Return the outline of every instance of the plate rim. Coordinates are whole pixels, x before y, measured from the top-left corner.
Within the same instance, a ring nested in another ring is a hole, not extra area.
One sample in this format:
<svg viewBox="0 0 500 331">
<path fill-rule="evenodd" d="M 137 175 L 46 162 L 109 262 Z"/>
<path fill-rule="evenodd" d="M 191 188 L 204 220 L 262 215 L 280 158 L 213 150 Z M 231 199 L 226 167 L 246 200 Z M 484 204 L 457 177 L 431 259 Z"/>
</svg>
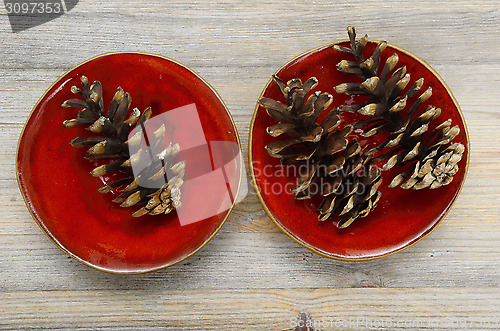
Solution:
<svg viewBox="0 0 500 331">
<path fill-rule="evenodd" d="M 391 251 L 378 255 L 358 258 L 354 257 L 344 257 L 328 254 L 314 247 L 310 244 L 298 238 L 278 221 L 271 212 L 265 202 L 256 181 L 253 165 L 252 151 L 253 149 L 253 131 L 258 111 L 261 106 L 256 102 L 249 130 L 248 157 L 248 164 L 253 188 L 261 204 L 269 218 L 291 239 L 302 246 L 319 255 L 330 259 L 342 261 L 357 262 L 375 260 L 393 255 L 413 246 L 432 233 L 451 210 L 462 190 L 467 177 L 470 160 L 470 138 L 464 115 L 456 99 L 448 85 L 435 69 L 424 60 L 411 52 L 399 46 L 387 42 L 387 45 L 404 54 L 412 58 L 421 64 L 432 73 L 443 86 L 453 102 L 458 112 L 463 124 L 465 133 L 467 149 L 467 157 L 465 167 L 464 176 L 456 193 L 447 211 L 443 214 L 438 219 L 427 232 L 414 239 L 409 244 Z M 305 51 L 289 60 L 282 65 L 275 71 L 274 76 L 278 73 L 285 67 L 302 56 L 312 53 L 321 49 L 325 49 L 334 45 L 351 41 L 348 38 L 344 38 L 315 47 Z M 265 92 L 273 81 L 271 77 L 263 88 L 258 100 L 262 98 Z M 382 40 L 372 39 L 367 40 L 371 43 L 380 43 Z"/>
<path fill-rule="evenodd" d="M 38 99 L 29 114 L 25 121 L 17 142 L 15 163 L 17 184 L 25 204 L 33 219 L 41 230 L 51 241 L 56 247 L 75 260 L 93 269 L 111 274 L 130 275 L 143 274 L 167 268 L 181 262 L 194 255 L 200 250 L 218 233 L 229 217 L 236 204 L 237 199 L 239 195 L 243 178 L 243 153 L 237 127 L 230 112 L 222 98 L 215 88 L 191 68 L 178 61 L 163 55 L 149 52 L 135 51 L 112 51 L 96 55 L 81 62 L 62 73 L 45 91 Z M 137 270 L 119 270 L 109 269 L 92 264 L 77 256 L 70 251 L 65 247 L 42 226 L 26 197 L 26 193 L 21 184 L 19 169 L 19 150 L 21 142 L 24 136 L 27 125 L 36 109 L 51 89 L 72 71 L 87 63 L 102 57 L 113 55 L 119 55 L 122 54 L 134 54 L 154 57 L 169 61 L 187 70 L 194 75 L 210 89 L 215 95 L 222 105 L 233 127 L 240 152 L 239 157 L 240 167 L 238 185 L 235 197 L 230 208 L 227 210 L 226 214 L 220 224 L 206 240 L 199 246 L 191 252 L 172 262 L 156 267 Z"/>
</svg>

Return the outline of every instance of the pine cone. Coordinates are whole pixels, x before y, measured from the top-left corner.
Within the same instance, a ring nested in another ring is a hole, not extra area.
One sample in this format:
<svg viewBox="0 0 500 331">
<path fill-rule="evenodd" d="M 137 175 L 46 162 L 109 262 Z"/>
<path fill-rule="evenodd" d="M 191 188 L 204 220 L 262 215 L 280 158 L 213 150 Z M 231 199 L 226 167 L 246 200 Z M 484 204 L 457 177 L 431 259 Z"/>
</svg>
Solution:
<svg viewBox="0 0 500 331">
<path fill-rule="evenodd" d="M 316 78 L 310 78 L 303 85 L 299 78 L 292 79 L 286 83 L 274 75 L 274 81 L 283 95 L 288 105 L 269 98 L 263 98 L 258 102 L 266 109 L 268 114 L 280 123 L 267 127 L 267 131 L 273 138 L 286 133 L 290 139 L 277 141 L 265 146 L 271 156 L 279 158 L 283 165 L 293 165 L 298 166 L 301 173 L 296 185 L 292 190 L 295 194 L 295 199 L 307 199 L 319 193 L 325 197 L 318 208 L 320 222 L 338 216 L 343 216 L 337 223 L 338 228 L 344 228 L 351 224 L 357 217 L 364 217 L 374 208 L 380 196 L 377 189 L 381 182 L 380 170 L 371 166 L 370 157 L 362 154 L 360 145 L 356 140 L 348 141 L 348 137 L 354 128 L 348 124 L 341 130 L 334 130 L 340 123 L 339 108 L 333 109 L 318 125 L 317 118 L 332 102 L 332 96 L 327 93 L 315 92 L 306 99 L 307 95 L 318 83 Z"/>
<path fill-rule="evenodd" d="M 401 174 L 395 177 L 389 186 L 394 187 L 398 185 L 414 171 L 418 173 L 411 176 L 411 181 L 400 187 L 405 188 L 421 189 L 426 187 L 435 188 L 449 184 L 457 170 L 446 172 L 446 176 L 439 170 L 434 169 L 439 166 L 438 160 L 450 151 L 450 144 L 460 131 L 458 125 L 451 128 L 451 119 L 440 124 L 430 133 L 426 134 L 432 121 L 440 116 L 442 110 L 429 105 L 420 112 L 421 105 L 431 97 L 433 90 L 429 87 L 415 99 L 424 82 L 423 78 L 418 79 L 408 90 L 404 92 L 410 81 L 410 75 L 406 71 L 406 65 L 395 69 L 398 62 L 398 57 L 395 53 L 387 59 L 383 67 L 381 67 L 380 56 L 387 46 L 387 42 L 380 42 L 376 47 L 372 55 L 365 60 L 364 49 L 368 40 L 367 36 L 356 41 L 356 29 L 348 27 L 351 49 L 335 45 L 334 49 L 338 51 L 353 54 L 355 61 L 342 60 L 337 66 L 339 71 L 348 74 L 355 75 L 362 79 L 363 83 L 344 83 L 335 87 L 336 92 L 351 95 L 365 95 L 370 97 L 365 103 L 345 106 L 341 109 L 357 112 L 371 117 L 355 124 L 355 128 L 364 128 L 363 136 L 368 137 L 384 132 L 390 132 L 388 139 L 378 146 L 367 153 L 372 155 L 385 149 L 391 149 L 374 158 L 372 162 L 386 161 L 381 170 L 388 170 L 395 166 L 403 166 L 411 162 L 409 167 Z M 465 147 L 459 143 L 452 149 L 457 151 L 454 160 L 461 156 Z M 423 180 L 430 170 L 434 175 L 429 175 Z M 454 169 L 458 160 L 450 167 Z M 425 170 L 419 167 L 426 165 Z"/>
<path fill-rule="evenodd" d="M 149 106 L 142 114 L 137 108 L 133 109 L 130 115 L 126 118 L 131 102 L 131 96 L 118 87 L 106 115 L 103 106 L 103 90 L 100 82 L 95 80 L 91 86 L 86 76 L 81 76 L 82 90 L 74 85 L 71 89 L 72 93 L 80 95 L 83 99 L 76 98 L 65 101 L 61 106 L 67 108 L 81 108 L 76 118 L 62 122 L 67 127 L 72 127 L 76 125 L 88 125 L 87 130 L 100 135 L 77 137 L 69 143 L 74 147 L 81 148 L 91 146 L 84 157 L 90 161 L 106 160 L 110 161 L 93 169 L 90 175 L 97 177 L 118 171 L 123 173 L 127 176 L 103 186 L 98 191 L 102 193 L 107 193 L 116 188 L 124 187 L 121 194 L 116 197 L 113 201 L 127 207 L 143 204 L 145 205 L 130 215 L 136 217 L 148 214 L 153 215 L 170 213 L 173 209 L 180 207 L 180 188 L 185 169 L 185 160 L 174 164 L 173 160 L 180 150 L 179 144 L 171 144 L 163 150 L 162 145 L 166 128 L 162 125 L 151 137 L 145 137 L 147 148 L 142 147 L 143 135 L 145 131 L 145 124 L 153 112 Z M 145 165 L 142 171 L 134 177 L 133 167 L 139 164 Z M 132 137 L 128 137 L 133 127 L 140 128 Z M 131 150 L 137 149 L 136 153 L 129 155 Z"/>
</svg>

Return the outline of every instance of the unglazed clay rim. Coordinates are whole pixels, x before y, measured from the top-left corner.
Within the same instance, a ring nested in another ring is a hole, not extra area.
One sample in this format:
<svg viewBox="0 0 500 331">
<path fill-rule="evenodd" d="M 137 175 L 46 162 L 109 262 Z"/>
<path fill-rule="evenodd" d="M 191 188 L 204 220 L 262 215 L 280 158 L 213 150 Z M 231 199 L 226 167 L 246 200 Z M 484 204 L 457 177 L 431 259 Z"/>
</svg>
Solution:
<svg viewBox="0 0 500 331">
<path fill-rule="evenodd" d="M 228 209 L 224 218 L 220 224 L 206 240 L 196 249 L 177 260 L 158 267 L 148 268 L 141 270 L 130 271 L 126 270 L 121 271 L 103 268 L 92 264 L 75 255 L 58 242 L 57 239 L 50 234 L 44 228 L 36 216 L 26 198 L 26 194 L 21 185 L 19 174 L 19 147 L 25 132 L 26 127 L 33 113 L 40 103 L 51 89 L 55 85 L 62 79 L 72 71 L 81 66 L 98 58 L 119 54 L 136 54 L 160 58 L 176 64 L 190 72 L 208 87 L 216 96 L 224 108 L 232 124 L 238 145 L 241 152 L 241 144 L 238 132 L 232 116 L 220 95 L 213 87 L 198 74 L 190 68 L 183 64 L 177 61 L 165 56 L 157 54 L 145 52 L 108 52 L 97 55 L 82 62 L 66 71 L 52 83 L 38 100 L 34 106 L 25 122 L 17 144 L 16 155 L 16 177 L 19 189 L 21 191 L 23 199 L 31 215 L 39 227 L 43 232 L 59 249 L 72 258 L 94 269 L 108 273 L 115 274 L 141 274 L 155 271 L 169 267 L 183 261 L 195 254 L 209 242 L 220 230 L 228 218 L 236 203 L 240 191 L 243 174 L 243 160 L 242 153 L 239 153 L 240 168 L 238 186 L 235 197 L 230 208 Z"/>
<path fill-rule="evenodd" d="M 261 106 L 257 102 L 250 126 L 249 137 L 248 160 L 253 187 L 266 213 L 279 228 L 294 241 L 306 248 L 322 256 L 336 260 L 347 261 L 365 261 L 378 259 L 392 255 L 402 251 L 416 244 L 433 232 L 439 223 L 446 217 L 453 206 L 463 187 L 468 171 L 470 159 L 470 139 L 464 116 L 458 103 L 451 91 L 449 87 L 439 74 L 425 61 L 407 50 L 393 44 L 387 43 L 387 45 L 407 55 L 420 63 L 432 73 L 435 77 L 443 86 L 451 98 L 461 118 L 465 131 L 467 147 L 467 157 L 464 175 L 459 187 L 447 210 L 430 228 L 427 232 L 414 239 L 414 241 L 402 247 L 389 252 L 374 256 L 358 258 L 353 258 L 338 256 L 326 253 L 314 247 L 310 244 L 298 238 L 281 224 L 274 216 L 268 208 L 262 196 L 256 181 L 253 165 L 252 150 L 253 132 L 254 126 L 258 111 Z M 348 39 L 342 39 L 319 46 L 306 51 L 288 61 L 276 70 L 275 75 L 292 62 L 301 57 L 321 49 L 351 41 Z M 266 84 L 259 97 L 260 100 L 269 86 L 272 82 L 272 77 Z M 379 40 L 370 39 L 369 42 L 375 43 L 379 43 Z"/>
</svg>

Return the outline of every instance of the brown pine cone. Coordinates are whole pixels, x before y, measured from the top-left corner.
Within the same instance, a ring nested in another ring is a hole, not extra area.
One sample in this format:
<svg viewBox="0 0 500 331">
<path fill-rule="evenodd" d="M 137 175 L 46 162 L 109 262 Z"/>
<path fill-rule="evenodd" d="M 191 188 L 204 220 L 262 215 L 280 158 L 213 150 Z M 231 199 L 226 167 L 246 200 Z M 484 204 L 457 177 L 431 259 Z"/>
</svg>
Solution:
<svg viewBox="0 0 500 331">
<path fill-rule="evenodd" d="M 106 115 L 103 106 L 103 90 L 100 81 L 94 81 L 91 86 L 86 76 L 81 76 L 82 90 L 74 85 L 70 90 L 75 94 L 80 95 L 83 99 L 76 98 L 65 101 L 61 106 L 67 108 L 80 108 L 77 118 L 64 121 L 65 127 L 72 127 L 76 125 L 87 125 L 89 131 L 100 135 L 77 137 L 69 143 L 74 147 L 82 148 L 91 146 L 84 157 L 90 161 L 105 160 L 110 161 L 93 169 L 91 175 L 97 177 L 118 171 L 125 174 L 125 177 L 103 186 L 98 191 L 102 193 L 107 193 L 117 188 L 125 186 L 121 194 L 114 199 L 114 203 L 120 203 L 122 207 L 127 207 L 144 204 L 145 206 L 134 212 L 131 216 L 166 214 L 180 206 L 180 189 L 185 168 L 185 161 L 174 163 L 175 156 L 179 153 L 179 144 L 174 144 L 162 149 L 165 131 L 165 127 L 161 126 L 147 141 L 146 148 L 142 148 L 144 126 L 152 112 L 150 106 L 141 114 L 137 108 L 133 109 L 127 119 L 127 115 L 131 102 L 131 96 L 118 87 Z M 140 172 L 134 176 L 133 167 L 139 164 L 145 165 Z M 138 128 L 136 133 L 129 138 L 129 134 L 133 128 Z"/>
<path fill-rule="evenodd" d="M 369 155 L 362 155 L 359 143 L 355 140 L 348 141 L 348 137 L 354 128 L 348 124 L 341 130 L 335 129 L 340 123 L 339 108 L 332 109 L 319 125 L 317 121 L 319 115 L 331 104 L 332 96 L 326 93 L 315 92 L 306 98 L 308 94 L 317 84 L 317 80 L 313 78 L 308 79 L 304 84 L 297 78 L 291 80 L 286 83 L 274 75 L 274 80 L 284 97 L 287 105 L 269 98 L 262 98 L 259 102 L 278 123 L 267 128 L 267 132 L 274 137 L 286 134 L 289 139 L 276 141 L 265 147 L 271 156 L 279 158 L 283 165 L 296 165 L 301 172 L 293 191 L 296 199 L 307 199 L 319 193 L 325 197 L 318 209 L 320 222 L 338 216 L 343 216 L 336 225 L 341 228 L 348 227 L 358 216 L 366 216 L 375 206 L 380 194 L 377 189 L 381 182 L 380 171 L 372 169 Z"/>
<path fill-rule="evenodd" d="M 410 164 L 405 171 L 393 180 L 391 187 L 397 186 L 416 169 L 425 164 L 427 168 L 438 166 L 437 160 L 445 153 L 460 130 L 458 126 L 450 128 L 451 120 L 443 122 L 435 128 L 432 132 L 428 133 L 431 122 L 440 116 L 441 109 L 428 105 L 424 110 L 420 110 L 422 105 L 433 95 L 430 86 L 416 98 L 424 82 L 423 78 L 418 79 L 405 93 L 406 88 L 410 81 L 410 74 L 406 72 L 406 65 L 395 69 L 398 63 L 398 57 L 395 53 L 387 59 L 383 67 L 381 65 L 380 55 L 386 48 L 386 42 L 380 42 L 370 57 L 365 59 L 364 50 L 368 40 L 366 36 L 356 41 L 356 30 L 349 26 L 348 31 L 351 47 L 333 46 L 338 51 L 354 55 L 355 61 L 343 60 L 337 65 L 339 71 L 348 74 L 355 75 L 362 79 L 362 83 L 344 83 L 335 87 L 336 92 L 351 95 L 361 95 L 370 97 L 362 104 L 343 106 L 342 110 L 356 111 L 361 114 L 370 117 L 355 124 L 355 128 L 364 128 L 363 136 L 368 137 L 384 132 L 390 132 L 388 139 L 367 154 L 374 154 L 380 151 L 385 152 L 374 157 L 373 162 L 386 161 L 381 170 L 388 170 L 395 166 L 403 166 Z M 440 185 L 436 184 L 404 185 L 400 187 L 419 189 L 427 187 L 434 188 L 451 183 L 453 176 L 450 171 L 445 180 L 439 180 Z M 466 148 L 459 143 L 455 149 L 460 150 Z M 431 179 L 428 175 L 425 184 Z M 438 158 L 433 162 L 429 161 Z"/>
</svg>

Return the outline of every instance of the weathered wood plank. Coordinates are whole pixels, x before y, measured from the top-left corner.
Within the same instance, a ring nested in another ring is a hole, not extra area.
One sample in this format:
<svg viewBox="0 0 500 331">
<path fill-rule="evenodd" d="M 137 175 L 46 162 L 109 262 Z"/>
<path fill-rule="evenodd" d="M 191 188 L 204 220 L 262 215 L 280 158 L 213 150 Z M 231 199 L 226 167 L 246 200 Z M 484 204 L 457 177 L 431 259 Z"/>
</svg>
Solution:
<svg viewBox="0 0 500 331">
<path fill-rule="evenodd" d="M 182 330 L 233 330 L 237 329 L 266 330 L 288 329 L 295 324 L 298 311 L 308 311 L 319 327 L 326 330 L 340 329 L 363 330 L 383 327 L 392 329 L 433 330 L 440 328 L 455 329 L 497 329 L 499 325 L 499 314 L 495 307 L 500 304 L 500 293 L 498 289 L 481 288 L 411 289 L 316 289 L 211 290 L 186 291 L 181 290 L 91 291 L 56 291 L 0 293 L 0 298 L 5 306 L 4 312 L 8 318 L 1 321 L 0 325 L 13 325 L 24 328 L 38 327 L 89 328 L 122 329 L 127 327 L 144 328 L 156 326 Z M 485 299 L 491 304 L 485 305 Z"/>
<path fill-rule="evenodd" d="M 375 261 L 348 263 L 322 258 L 293 242 L 280 232 L 268 233 L 240 233 L 228 230 L 218 234 L 211 242 L 196 255 L 178 265 L 151 274 L 128 276 L 118 276 L 95 271 L 71 259 L 58 250 L 49 240 L 40 234 L 0 236 L 0 247 L 10 247 L 0 253 L 1 277 L 1 291 L 44 290 L 82 290 L 87 289 L 102 290 L 138 289 L 150 286 L 160 289 L 176 288 L 193 289 L 243 288 L 254 289 L 262 288 L 367 287 L 398 288 L 425 287 L 499 287 L 500 262 L 496 258 L 500 253 L 500 249 L 496 243 L 499 232 L 457 230 L 451 224 L 445 223 L 423 242 L 396 255 Z"/>
</svg>

